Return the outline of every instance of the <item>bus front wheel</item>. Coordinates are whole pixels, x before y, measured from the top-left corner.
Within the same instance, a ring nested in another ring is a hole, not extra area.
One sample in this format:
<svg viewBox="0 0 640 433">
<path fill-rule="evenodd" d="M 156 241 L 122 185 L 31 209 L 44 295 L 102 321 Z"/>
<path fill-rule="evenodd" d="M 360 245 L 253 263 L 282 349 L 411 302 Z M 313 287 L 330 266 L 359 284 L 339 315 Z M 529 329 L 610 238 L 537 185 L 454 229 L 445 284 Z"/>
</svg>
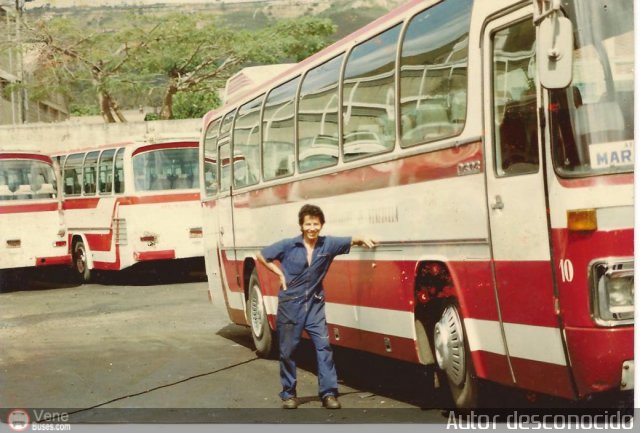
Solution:
<svg viewBox="0 0 640 433">
<path fill-rule="evenodd" d="M 73 266 L 76 273 L 81 282 L 85 283 L 89 281 L 91 277 L 91 272 L 89 268 L 87 256 L 87 250 L 83 241 L 79 240 L 74 244 L 73 251 Z"/>
<path fill-rule="evenodd" d="M 479 384 L 473 373 L 473 367 L 463 322 L 456 306 L 450 303 L 443 309 L 439 320 L 434 325 L 433 333 L 434 351 L 440 377 L 448 385 L 455 408 L 470 408 L 477 407 L 479 402 Z"/>
<path fill-rule="evenodd" d="M 257 273 L 254 269 L 251 275 L 249 283 L 249 292 L 247 306 L 247 319 L 248 319 L 254 344 L 258 355 L 269 359 L 275 355 L 276 348 L 275 337 L 274 333 L 271 329 L 267 319 L 267 312 L 264 305 L 264 301 Z"/>
</svg>

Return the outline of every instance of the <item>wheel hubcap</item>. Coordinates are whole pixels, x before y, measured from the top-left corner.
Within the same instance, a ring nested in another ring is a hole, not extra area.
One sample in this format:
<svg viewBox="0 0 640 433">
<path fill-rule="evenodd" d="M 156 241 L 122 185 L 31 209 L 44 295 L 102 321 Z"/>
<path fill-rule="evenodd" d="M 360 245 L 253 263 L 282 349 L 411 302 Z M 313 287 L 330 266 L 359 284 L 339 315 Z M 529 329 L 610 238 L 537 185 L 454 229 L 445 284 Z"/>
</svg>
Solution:
<svg viewBox="0 0 640 433">
<path fill-rule="evenodd" d="M 252 290 L 251 302 L 250 306 L 251 326 L 255 336 L 260 337 L 263 331 L 264 315 L 264 311 L 263 300 L 260 289 L 256 285 Z"/>
<path fill-rule="evenodd" d="M 463 385 L 465 377 L 465 352 L 462 323 L 455 307 L 449 306 L 443 312 L 441 318 L 436 324 L 434 328 L 434 340 L 436 359 L 439 368 L 445 371 L 451 382 L 457 385 Z"/>
<path fill-rule="evenodd" d="M 83 247 L 79 247 L 76 251 L 76 263 L 77 269 L 79 273 L 83 273 L 84 272 L 86 268 L 85 261 L 85 255 Z"/>
</svg>

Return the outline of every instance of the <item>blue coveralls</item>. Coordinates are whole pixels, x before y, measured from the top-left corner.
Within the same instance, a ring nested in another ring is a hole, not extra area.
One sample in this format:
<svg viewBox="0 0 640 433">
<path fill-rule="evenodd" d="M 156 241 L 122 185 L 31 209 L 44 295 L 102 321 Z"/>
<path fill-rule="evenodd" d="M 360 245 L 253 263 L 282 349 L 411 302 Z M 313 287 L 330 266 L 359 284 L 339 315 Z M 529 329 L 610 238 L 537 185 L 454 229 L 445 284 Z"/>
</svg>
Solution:
<svg viewBox="0 0 640 433">
<path fill-rule="evenodd" d="M 284 400 L 296 396 L 296 370 L 295 351 L 300 341 L 303 330 L 307 331 L 316 349 L 318 368 L 319 397 L 324 398 L 330 395 L 337 396 L 337 376 L 333 359 L 325 316 L 324 290 L 322 282 L 335 256 L 350 253 L 351 237 L 320 236 L 313 251 L 311 264 L 307 264 L 307 254 L 302 235 L 296 237 L 283 240 L 264 248 L 261 252 L 264 258 L 269 262 L 276 260 L 280 262 L 287 286 L 287 291 L 280 290 L 278 297 L 277 325 L 280 353 L 280 374 L 283 390 L 279 395 Z"/>
</svg>

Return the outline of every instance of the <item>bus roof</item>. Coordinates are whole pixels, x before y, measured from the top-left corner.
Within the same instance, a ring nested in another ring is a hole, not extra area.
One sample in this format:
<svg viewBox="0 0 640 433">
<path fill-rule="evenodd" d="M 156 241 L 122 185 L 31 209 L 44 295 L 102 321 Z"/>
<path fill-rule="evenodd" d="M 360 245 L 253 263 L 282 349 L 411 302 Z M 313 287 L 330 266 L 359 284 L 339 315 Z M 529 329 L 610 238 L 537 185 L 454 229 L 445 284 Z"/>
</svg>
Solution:
<svg viewBox="0 0 640 433">
<path fill-rule="evenodd" d="M 199 145 L 199 136 L 196 134 L 186 134 L 182 135 L 178 134 L 164 133 L 166 134 L 149 134 L 142 136 L 129 139 L 124 141 L 82 148 L 71 149 L 63 152 L 54 152 L 53 155 L 60 155 L 79 152 L 85 152 L 120 147 L 139 147 L 157 144 L 162 144 L 176 142 L 184 143 L 187 142 L 193 142 Z"/>
</svg>

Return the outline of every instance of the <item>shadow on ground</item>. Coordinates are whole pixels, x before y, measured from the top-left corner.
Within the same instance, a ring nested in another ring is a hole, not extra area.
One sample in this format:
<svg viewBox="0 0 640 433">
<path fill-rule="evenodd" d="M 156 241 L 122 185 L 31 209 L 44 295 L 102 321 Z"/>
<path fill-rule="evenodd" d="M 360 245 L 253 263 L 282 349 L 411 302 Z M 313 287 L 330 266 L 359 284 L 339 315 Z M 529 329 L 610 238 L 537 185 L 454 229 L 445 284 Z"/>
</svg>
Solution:
<svg viewBox="0 0 640 433">
<path fill-rule="evenodd" d="M 358 390 L 359 395 L 364 392 L 404 402 L 425 409 L 442 409 L 444 418 L 453 406 L 446 383 L 439 384 L 434 375 L 434 367 L 428 367 L 395 360 L 357 350 L 334 347 L 334 357 L 338 374 L 339 383 Z M 582 400 L 574 401 L 526 391 L 480 380 L 481 398 L 479 408 L 486 410 L 505 410 L 522 409 L 543 411 L 548 410 L 574 410 L 629 409 L 633 408 L 633 392 L 615 392 L 604 393 Z M 254 346 L 249 328 L 237 325 L 229 325 L 219 330 L 217 334 L 234 342 L 253 350 Z M 298 367 L 317 375 L 317 367 L 314 348 L 310 341 L 305 340 L 299 349 L 298 356 Z"/>
<path fill-rule="evenodd" d="M 91 284 L 109 285 L 148 286 L 153 285 L 186 283 L 206 281 L 206 271 L 203 257 L 186 259 L 140 263 L 120 271 L 92 271 Z M 0 274 L 0 288 L 1 292 L 32 291 L 76 287 L 82 285 L 73 269 L 67 266 L 53 266 L 44 268 L 29 268 L 4 271 Z"/>
</svg>

